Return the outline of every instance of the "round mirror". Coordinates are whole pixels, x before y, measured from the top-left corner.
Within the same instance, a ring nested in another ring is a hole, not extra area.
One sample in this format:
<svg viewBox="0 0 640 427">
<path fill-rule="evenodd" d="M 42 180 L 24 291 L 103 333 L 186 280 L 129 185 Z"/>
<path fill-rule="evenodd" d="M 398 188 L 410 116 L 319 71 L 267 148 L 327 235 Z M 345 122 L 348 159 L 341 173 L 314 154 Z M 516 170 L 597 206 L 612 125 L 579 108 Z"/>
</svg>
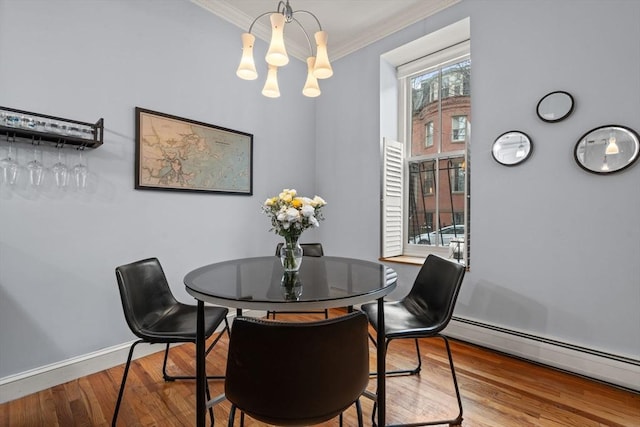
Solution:
<svg viewBox="0 0 640 427">
<path fill-rule="evenodd" d="M 539 102 L 537 106 L 537 114 L 540 119 L 546 122 L 558 122 L 568 117 L 572 113 L 574 106 L 574 99 L 569 93 L 562 91 L 555 91 L 544 96 Z"/>
<path fill-rule="evenodd" d="M 528 135 L 519 131 L 509 131 L 499 136 L 492 145 L 492 154 L 495 160 L 499 163 L 508 166 L 512 166 L 520 163 L 526 160 L 531 155 L 533 148 L 532 142 Z"/>
<path fill-rule="evenodd" d="M 579 166 L 590 172 L 598 174 L 604 174 L 611 173 L 622 170 L 631 166 L 638 158 L 640 146 L 639 137 L 635 131 L 627 127 L 616 125 L 608 125 L 596 128 L 588 132 L 579 139 L 575 147 L 574 153 L 575 159 Z"/>
</svg>

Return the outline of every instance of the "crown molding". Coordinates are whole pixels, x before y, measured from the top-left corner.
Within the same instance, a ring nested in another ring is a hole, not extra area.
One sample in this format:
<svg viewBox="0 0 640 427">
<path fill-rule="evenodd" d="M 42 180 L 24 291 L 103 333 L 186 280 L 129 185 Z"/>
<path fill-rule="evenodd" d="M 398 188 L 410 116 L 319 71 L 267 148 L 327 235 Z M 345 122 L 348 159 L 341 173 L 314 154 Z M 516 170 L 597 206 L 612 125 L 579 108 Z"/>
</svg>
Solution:
<svg viewBox="0 0 640 427">
<path fill-rule="evenodd" d="M 383 22 L 375 24 L 370 31 L 355 36 L 350 41 L 337 46 L 333 46 L 331 50 L 331 59 L 335 60 L 361 49 L 398 31 L 437 13 L 461 1 L 462 0 L 437 0 L 416 4 L 412 7 L 400 10 L 398 14 L 389 17 Z"/>
</svg>

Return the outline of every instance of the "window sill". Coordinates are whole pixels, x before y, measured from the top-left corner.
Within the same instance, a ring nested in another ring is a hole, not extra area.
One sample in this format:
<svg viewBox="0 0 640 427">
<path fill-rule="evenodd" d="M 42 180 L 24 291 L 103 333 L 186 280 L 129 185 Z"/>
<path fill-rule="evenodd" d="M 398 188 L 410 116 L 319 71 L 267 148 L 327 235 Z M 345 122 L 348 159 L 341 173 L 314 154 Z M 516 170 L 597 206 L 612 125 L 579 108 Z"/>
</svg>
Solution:
<svg viewBox="0 0 640 427">
<path fill-rule="evenodd" d="M 424 264 L 426 257 L 400 255 L 400 256 L 389 257 L 383 258 L 379 258 L 379 261 L 396 263 L 416 265 L 420 266 Z"/>
</svg>

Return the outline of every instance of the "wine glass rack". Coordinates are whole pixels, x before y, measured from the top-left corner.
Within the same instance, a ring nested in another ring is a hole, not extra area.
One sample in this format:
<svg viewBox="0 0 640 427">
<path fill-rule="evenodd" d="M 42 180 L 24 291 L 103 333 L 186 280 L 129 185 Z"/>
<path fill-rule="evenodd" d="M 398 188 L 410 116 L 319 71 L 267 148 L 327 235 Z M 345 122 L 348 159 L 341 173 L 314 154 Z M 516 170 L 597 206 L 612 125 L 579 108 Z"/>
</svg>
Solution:
<svg viewBox="0 0 640 427">
<path fill-rule="evenodd" d="M 95 123 L 91 123 L 47 115 L 0 106 L 0 138 L 8 142 L 20 142 L 34 144 L 46 143 L 58 147 L 73 147 L 77 149 L 92 148 L 99 148 L 103 143 L 103 136 L 104 130 L 103 117 Z"/>
</svg>

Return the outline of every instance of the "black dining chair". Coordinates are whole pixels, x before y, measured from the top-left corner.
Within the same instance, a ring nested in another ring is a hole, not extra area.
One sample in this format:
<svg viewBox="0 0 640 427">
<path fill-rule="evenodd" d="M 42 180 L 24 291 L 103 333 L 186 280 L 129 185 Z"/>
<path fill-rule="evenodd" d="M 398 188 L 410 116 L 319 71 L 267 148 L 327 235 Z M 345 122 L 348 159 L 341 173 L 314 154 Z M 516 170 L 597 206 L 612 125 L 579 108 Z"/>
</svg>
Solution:
<svg viewBox="0 0 640 427">
<path fill-rule="evenodd" d="M 303 243 L 299 245 L 303 248 L 303 256 L 312 257 L 320 257 L 324 256 L 323 247 L 321 243 Z M 325 319 L 329 318 L 328 313 L 328 309 L 325 309 L 321 311 L 288 311 L 285 313 L 308 314 L 324 314 Z M 279 242 L 276 248 L 276 256 L 280 256 L 280 251 L 284 244 L 285 243 Z M 275 320 L 277 311 L 267 311 L 267 320 L 270 316 Z"/>
<path fill-rule="evenodd" d="M 443 339 L 446 349 L 459 409 L 458 417 L 448 420 L 423 422 L 407 424 L 395 424 L 399 426 L 405 425 L 418 426 L 441 424 L 460 425 L 462 421 L 462 404 L 449 343 L 447 337 L 440 333 L 448 324 L 452 316 L 457 297 L 465 274 L 465 266 L 434 255 L 429 255 L 420 270 L 408 295 L 399 301 L 391 302 L 384 302 L 385 340 L 385 347 L 384 351 L 385 359 L 390 342 L 395 339 L 414 339 L 417 356 L 417 366 L 412 369 L 389 371 L 386 375 L 412 375 L 419 374 L 422 365 L 418 339 L 438 337 Z M 361 309 L 367 314 L 369 321 L 378 334 L 378 307 L 377 303 L 362 304 Z M 374 403 L 373 419 L 375 417 L 376 408 Z"/>
<path fill-rule="evenodd" d="M 243 426 L 245 414 L 256 420 L 279 426 L 315 425 L 339 416 L 342 427 L 342 413 L 355 403 L 359 426 L 363 426 L 362 413 L 359 398 L 366 389 L 369 379 L 368 318 L 361 312 L 353 312 L 342 316 L 310 322 L 284 322 L 244 317 L 236 317 L 233 323 L 229 345 L 225 385 L 225 395 L 231 404 L 228 427 L 234 426 L 236 408 L 241 411 L 240 421 Z"/>
<path fill-rule="evenodd" d="M 195 376 L 169 376 L 166 369 L 170 345 L 174 343 L 196 343 L 196 318 L 197 306 L 185 304 L 177 301 L 172 293 L 161 265 L 157 258 L 150 258 L 117 267 L 115 271 L 125 318 L 130 329 L 139 339 L 131 345 L 125 367 L 111 425 L 115 426 L 135 346 L 143 342 L 153 344 L 161 343 L 166 345 L 162 369 L 164 381 L 195 379 Z M 218 327 L 224 322 L 224 327 L 206 350 L 207 355 L 225 332 L 230 333 L 227 319 L 228 309 L 223 307 L 205 306 L 205 338 L 211 337 Z M 224 376 L 209 376 L 208 379 L 224 379 Z M 213 412 L 210 407 L 211 422 L 213 426 Z"/>
</svg>

